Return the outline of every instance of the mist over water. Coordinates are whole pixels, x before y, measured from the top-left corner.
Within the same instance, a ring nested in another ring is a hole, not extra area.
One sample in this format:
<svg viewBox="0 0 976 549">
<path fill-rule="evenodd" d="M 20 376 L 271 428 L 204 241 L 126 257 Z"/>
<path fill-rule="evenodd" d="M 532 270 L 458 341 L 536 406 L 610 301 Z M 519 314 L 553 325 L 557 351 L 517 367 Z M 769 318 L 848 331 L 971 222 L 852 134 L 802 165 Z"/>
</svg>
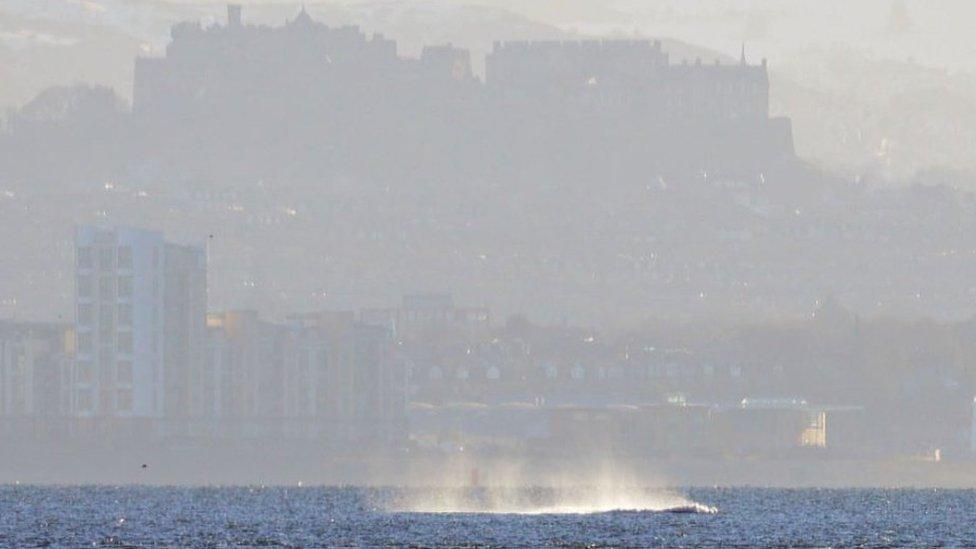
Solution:
<svg viewBox="0 0 976 549">
<path fill-rule="evenodd" d="M 716 508 L 694 502 L 676 492 L 669 490 L 626 486 L 596 485 L 555 488 L 456 488 L 414 490 L 402 495 L 383 509 L 393 512 L 426 513 L 522 514 L 527 515 L 554 514 L 587 514 L 620 511 L 685 513 L 701 513 L 708 514 L 717 512 Z"/>
<path fill-rule="evenodd" d="M 530 463 L 523 459 L 491 460 L 463 454 L 457 454 L 445 460 L 438 476 L 414 475 L 407 483 L 414 487 L 399 490 L 389 499 L 378 504 L 380 508 L 393 512 L 426 513 L 543 514 L 583 514 L 619 511 L 702 513 L 714 513 L 717 509 L 691 501 L 675 489 L 667 487 L 667 480 L 645 472 L 640 476 L 611 458 L 570 460 L 559 465 Z"/>
</svg>

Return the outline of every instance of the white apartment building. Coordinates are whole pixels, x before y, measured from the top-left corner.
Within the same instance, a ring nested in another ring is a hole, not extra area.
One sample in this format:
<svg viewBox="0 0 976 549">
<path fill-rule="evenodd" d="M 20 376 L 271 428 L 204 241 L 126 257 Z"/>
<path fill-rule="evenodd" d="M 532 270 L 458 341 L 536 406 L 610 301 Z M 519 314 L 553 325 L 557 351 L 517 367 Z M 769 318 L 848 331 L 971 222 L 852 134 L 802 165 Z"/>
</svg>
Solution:
<svg viewBox="0 0 976 549">
<path fill-rule="evenodd" d="M 76 312 L 77 353 L 72 378 L 71 411 L 78 417 L 161 418 L 166 414 L 179 413 L 189 400 L 186 395 L 191 391 L 189 374 L 202 353 L 206 310 L 206 267 L 203 249 L 166 243 L 160 232 L 132 228 L 100 228 L 87 226 L 77 228 L 75 235 L 76 265 Z"/>
</svg>

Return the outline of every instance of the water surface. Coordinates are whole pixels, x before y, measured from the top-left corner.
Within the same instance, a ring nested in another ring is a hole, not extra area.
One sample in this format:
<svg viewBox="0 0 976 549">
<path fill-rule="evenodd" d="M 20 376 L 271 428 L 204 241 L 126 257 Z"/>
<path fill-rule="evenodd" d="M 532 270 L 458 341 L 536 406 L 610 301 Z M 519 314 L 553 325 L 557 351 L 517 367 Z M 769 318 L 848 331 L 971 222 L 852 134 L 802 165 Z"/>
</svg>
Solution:
<svg viewBox="0 0 976 549">
<path fill-rule="evenodd" d="M 843 490 L 734 488 L 677 490 L 669 492 L 694 503 L 715 508 L 716 513 L 693 513 L 682 507 L 581 513 L 551 513 L 528 506 L 514 514 L 498 508 L 479 513 L 470 502 L 487 496 L 483 493 L 467 494 L 468 508 L 456 513 L 442 507 L 433 512 L 404 511 L 404 502 L 449 501 L 435 491 L 315 487 L 227 488 L 103 487 L 40 487 L 19 485 L 0 487 L 0 546 L 127 546 L 253 546 L 422 545 L 510 546 L 515 545 L 666 546 L 788 545 L 823 546 L 973 544 L 976 536 L 976 490 Z M 517 501 L 552 505 L 551 494 L 536 490 L 517 495 Z"/>
</svg>

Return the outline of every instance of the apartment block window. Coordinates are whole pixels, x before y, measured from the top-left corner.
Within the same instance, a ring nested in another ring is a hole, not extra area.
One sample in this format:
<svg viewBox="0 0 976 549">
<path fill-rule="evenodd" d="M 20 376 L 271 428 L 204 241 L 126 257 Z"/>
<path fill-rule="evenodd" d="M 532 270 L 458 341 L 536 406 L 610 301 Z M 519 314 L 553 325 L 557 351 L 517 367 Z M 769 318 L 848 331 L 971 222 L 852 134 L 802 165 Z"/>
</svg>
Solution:
<svg viewBox="0 0 976 549">
<path fill-rule="evenodd" d="M 78 361 L 76 364 L 76 370 L 78 382 L 86 384 L 92 383 L 94 379 L 94 364 L 90 361 Z"/>
<path fill-rule="evenodd" d="M 77 267 L 85 269 L 89 269 L 94 267 L 94 261 L 92 249 L 91 247 L 79 247 L 77 250 Z"/>
<path fill-rule="evenodd" d="M 109 414 L 112 410 L 112 390 L 107 388 L 103 388 L 99 391 L 98 396 L 99 401 L 98 404 L 98 411 L 103 414 Z"/>
<path fill-rule="evenodd" d="M 108 387 L 112 385 L 114 376 L 113 364 L 115 363 L 113 354 L 110 349 L 103 349 L 98 361 L 98 372 L 97 372 L 99 384 L 104 387 Z"/>
<path fill-rule="evenodd" d="M 133 259 L 132 248 L 128 246 L 122 246 L 118 248 L 118 255 L 117 259 L 118 263 L 118 268 L 123 269 L 131 269 L 133 266 Z"/>
<path fill-rule="evenodd" d="M 117 375 L 116 379 L 118 384 L 131 384 L 133 381 L 133 362 L 126 360 L 117 362 Z"/>
<path fill-rule="evenodd" d="M 133 338 L 132 333 L 128 332 L 120 332 L 118 335 L 118 345 L 117 345 L 119 352 L 124 353 L 131 353 L 133 349 Z"/>
<path fill-rule="evenodd" d="M 113 313 L 114 313 L 112 304 L 102 303 L 99 309 L 99 320 L 100 324 L 112 326 L 114 320 Z"/>
<path fill-rule="evenodd" d="M 119 326 L 132 326 L 133 309 L 132 305 L 128 303 L 123 303 L 118 305 L 118 309 L 117 322 Z"/>
<path fill-rule="evenodd" d="M 78 324 L 84 326 L 93 324 L 94 318 L 94 308 L 92 304 L 88 303 L 78 304 L 78 311 L 77 316 Z"/>
<path fill-rule="evenodd" d="M 79 412 L 88 412 L 92 411 L 92 393 L 90 389 L 80 389 L 77 394 L 77 408 Z"/>
<path fill-rule="evenodd" d="M 114 296 L 114 292 L 113 281 L 113 277 L 109 276 L 102 276 L 99 280 L 99 294 L 102 299 L 108 299 Z"/>
<path fill-rule="evenodd" d="M 102 270 L 114 270 L 115 248 L 99 248 L 99 268 Z"/>
<path fill-rule="evenodd" d="M 78 333 L 77 337 L 78 341 L 78 348 L 81 353 L 92 353 L 94 349 L 93 342 L 92 334 L 87 332 L 83 333 Z"/>
<path fill-rule="evenodd" d="M 104 343 L 111 340 L 115 331 L 114 321 L 113 323 L 110 317 L 107 322 L 101 322 L 99 325 L 99 329 L 98 331 L 100 340 Z"/>
<path fill-rule="evenodd" d="M 117 393 L 116 409 L 120 412 L 131 412 L 133 407 L 133 395 L 131 389 L 120 389 Z"/>
<path fill-rule="evenodd" d="M 76 281 L 78 297 L 83 298 L 91 298 L 93 295 L 93 280 L 91 276 L 79 276 Z"/>
<path fill-rule="evenodd" d="M 120 276 L 118 279 L 119 288 L 118 286 L 118 295 L 121 297 L 130 297 L 133 292 L 133 281 L 131 276 Z"/>
</svg>

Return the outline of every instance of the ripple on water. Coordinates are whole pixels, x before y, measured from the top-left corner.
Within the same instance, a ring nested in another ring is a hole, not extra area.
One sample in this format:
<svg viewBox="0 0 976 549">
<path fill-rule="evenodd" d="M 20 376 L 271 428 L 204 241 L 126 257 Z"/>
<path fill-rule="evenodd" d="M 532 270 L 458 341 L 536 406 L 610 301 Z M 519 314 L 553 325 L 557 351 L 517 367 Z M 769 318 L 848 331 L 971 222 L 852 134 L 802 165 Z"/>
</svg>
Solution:
<svg viewBox="0 0 976 549">
<path fill-rule="evenodd" d="M 687 498 L 684 506 L 666 506 L 648 510 L 625 510 L 572 514 L 431 513 L 399 512 L 386 509 L 379 503 L 401 501 L 407 490 L 308 487 L 268 488 L 37 487 L 0 485 L 0 545 L 5 546 L 147 546 L 211 546 L 215 545 L 272 546 L 504 545 L 724 546 L 787 545 L 966 545 L 976 538 L 976 492 L 968 490 L 851 490 L 689 489 L 675 492 Z M 546 503 L 543 492 L 527 497 L 527 501 Z"/>
</svg>

